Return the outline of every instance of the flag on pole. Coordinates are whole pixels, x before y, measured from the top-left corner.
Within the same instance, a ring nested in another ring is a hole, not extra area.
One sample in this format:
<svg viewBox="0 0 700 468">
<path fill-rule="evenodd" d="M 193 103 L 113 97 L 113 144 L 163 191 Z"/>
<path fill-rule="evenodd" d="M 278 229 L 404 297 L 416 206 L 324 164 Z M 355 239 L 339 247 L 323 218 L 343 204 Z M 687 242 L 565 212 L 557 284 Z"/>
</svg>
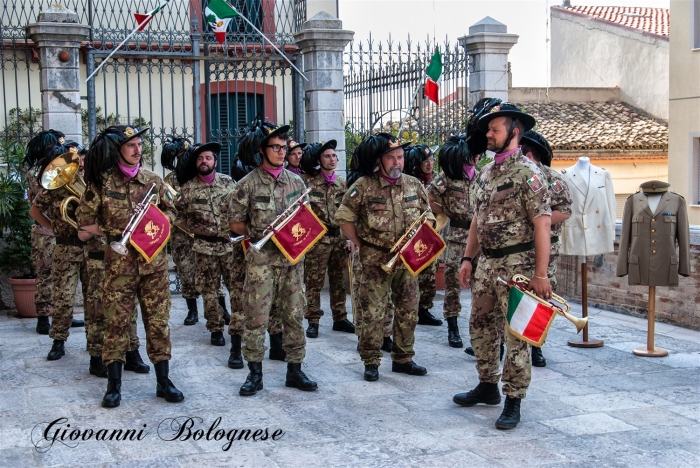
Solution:
<svg viewBox="0 0 700 468">
<path fill-rule="evenodd" d="M 210 0 L 210 1 L 205 9 L 205 16 L 211 27 L 219 44 L 223 44 L 226 39 L 226 33 L 229 24 L 232 19 L 240 16 L 238 12 L 229 4 L 222 0 Z"/>
<path fill-rule="evenodd" d="M 513 334 L 520 339 L 534 346 L 541 346 L 544 341 L 549 328 L 554 319 L 555 315 L 554 306 L 544 304 L 527 294 L 519 287 L 517 283 L 509 283 L 510 287 L 509 295 L 507 319 L 508 327 Z"/>
<path fill-rule="evenodd" d="M 426 70 L 427 77 L 424 89 L 424 96 L 439 105 L 438 91 L 439 93 L 439 82 L 442 72 L 443 67 L 441 53 L 440 55 L 439 47 L 436 47 L 435 51 Z"/>
<path fill-rule="evenodd" d="M 160 4 L 154 9 L 150 12 L 146 14 L 134 13 L 134 15 L 137 25 L 137 31 L 143 31 L 144 29 L 153 18 L 155 14 L 159 12 L 170 0 L 162 0 Z"/>
</svg>

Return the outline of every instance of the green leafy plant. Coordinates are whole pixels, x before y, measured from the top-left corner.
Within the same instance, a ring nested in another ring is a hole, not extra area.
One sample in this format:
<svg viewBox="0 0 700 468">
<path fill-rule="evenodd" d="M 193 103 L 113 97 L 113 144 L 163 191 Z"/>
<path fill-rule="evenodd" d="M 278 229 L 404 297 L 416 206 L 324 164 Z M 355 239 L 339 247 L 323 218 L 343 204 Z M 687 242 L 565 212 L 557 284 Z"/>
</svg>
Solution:
<svg viewBox="0 0 700 468">
<path fill-rule="evenodd" d="M 6 174 L 0 173 L 0 223 L 3 228 L 3 238 L 8 245 L 0 253 L 0 269 L 8 271 L 19 271 L 23 274 L 33 275 L 34 271 L 31 255 L 31 233 L 33 221 L 29 215 L 30 203 L 25 197 L 26 189 L 26 184 L 16 173 Z"/>
</svg>

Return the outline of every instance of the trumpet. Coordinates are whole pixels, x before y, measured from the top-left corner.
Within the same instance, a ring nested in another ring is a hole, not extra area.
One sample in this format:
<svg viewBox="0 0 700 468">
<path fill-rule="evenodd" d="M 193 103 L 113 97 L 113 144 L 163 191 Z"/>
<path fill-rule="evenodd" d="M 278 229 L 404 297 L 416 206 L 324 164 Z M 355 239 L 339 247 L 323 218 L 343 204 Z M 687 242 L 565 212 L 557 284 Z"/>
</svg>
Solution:
<svg viewBox="0 0 700 468">
<path fill-rule="evenodd" d="M 113 250 L 121 255 L 128 255 L 128 250 L 126 245 L 129 241 L 136 227 L 140 222 L 147 210 L 149 205 L 157 193 L 152 193 L 156 185 L 155 181 L 151 185 L 142 202 L 138 204 L 127 225 L 122 232 L 122 238 L 118 241 L 114 241 L 110 243 L 110 246 Z"/>
<path fill-rule="evenodd" d="M 578 333 L 586 326 L 588 319 L 587 317 L 579 318 L 572 316 L 569 312 L 571 308 L 564 298 L 552 293 L 552 300 L 564 307 L 554 306 L 553 308 L 553 304 L 541 298 L 531 291 L 523 291 L 523 292 L 544 305 L 552 307 L 556 313 L 564 317 L 575 325 Z M 526 286 L 529 285 L 530 279 L 520 273 L 513 276 L 512 281 L 518 283 L 522 283 Z M 502 283 L 508 285 L 508 282 L 499 277 L 498 280 Z"/>
<path fill-rule="evenodd" d="M 311 189 L 309 188 L 291 205 L 278 216 L 271 224 L 267 226 L 263 232 L 263 238 L 251 245 L 256 251 L 260 251 L 263 247 L 275 233 L 278 230 L 285 226 L 297 213 L 303 203 L 302 200 L 310 193 Z"/>
<path fill-rule="evenodd" d="M 390 261 L 380 267 L 387 273 L 391 273 L 395 265 L 399 258 L 401 251 L 405 245 L 407 243 L 413 238 L 418 231 L 419 228 L 426 220 L 430 210 L 426 210 L 412 223 L 404 234 L 399 239 L 390 250 L 389 253 L 397 252 L 391 259 Z"/>
<path fill-rule="evenodd" d="M 54 190 L 62 187 L 72 194 L 64 198 L 61 203 L 60 208 L 62 219 L 76 229 L 78 229 L 78 225 L 76 221 L 71 218 L 68 213 L 68 207 L 70 203 L 78 204 L 82 195 L 86 189 L 86 184 L 78 172 L 79 166 L 79 158 L 78 154 L 69 152 L 61 155 L 51 161 L 43 171 L 41 183 L 42 187 L 48 190 Z"/>
<path fill-rule="evenodd" d="M 234 244 L 240 242 L 244 240 L 246 236 L 245 235 L 242 235 L 238 236 L 229 236 L 230 242 Z"/>
</svg>

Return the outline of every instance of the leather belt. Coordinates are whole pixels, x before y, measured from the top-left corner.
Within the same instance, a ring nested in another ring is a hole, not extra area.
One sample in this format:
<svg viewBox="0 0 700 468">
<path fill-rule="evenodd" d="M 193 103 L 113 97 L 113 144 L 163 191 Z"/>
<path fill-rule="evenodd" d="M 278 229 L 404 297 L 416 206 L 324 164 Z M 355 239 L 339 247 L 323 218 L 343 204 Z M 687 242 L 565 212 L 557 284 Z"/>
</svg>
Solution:
<svg viewBox="0 0 700 468">
<path fill-rule="evenodd" d="M 85 243 L 76 237 L 62 237 L 58 236 L 54 239 L 56 239 L 56 244 L 65 245 L 70 245 L 80 247 L 82 247 Z"/>
<path fill-rule="evenodd" d="M 391 249 L 384 247 L 379 246 L 368 242 L 363 239 L 361 239 L 362 243 L 362 245 L 370 247 L 385 253 L 390 253 Z"/>
<path fill-rule="evenodd" d="M 340 235 L 340 228 L 327 228 L 327 232 L 326 235 L 332 237 L 339 237 Z"/>
<path fill-rule="evenodd" d="M 204 235 L 194 234 L 194 238 L 199 240 L 203 240 L 208 242 L 217 243 L 229 243 L 231 239 L 225 239 L 221 237 L 215 236 L 210 236 Z"/>
<path fill-rule="evenodd" d="M 120 242 L 122 238 L 122 236 L 120 235 L 118 236 L 112 235 L 106 234 L 107 242 L 111 243 L 112 242 Z"/>
<path fill-rule="evenodd" d="M 450 227 L 453 227 L 465 229 L 470 229 L 471 224 L 471 220 L 467 221 L 455 220 L 450 220 Z"/>
<path fill-rule="evenodd" d="M 105 252 L 103 251 L 91 251 L 87 253 L 87 257 L 90 259 L 100 260 L 104 261 L 105 256 Z"/>
<path fill-rule="evenodd" d="M 534 240 L 529 242 L 515 245 L 496 249 L 492 249 L 482 248 L 482 251 L 487 258 L 502 258 L 506 256 L 522 252 L 533 250 L 535 248 L 535 244 Z"/>
<path fill-rule="evenodd" d="M 550 242 L 552 243 L 555 243 L 559 241 L 559 236 L 553 236 L 550 238 Z"/>
</svg>

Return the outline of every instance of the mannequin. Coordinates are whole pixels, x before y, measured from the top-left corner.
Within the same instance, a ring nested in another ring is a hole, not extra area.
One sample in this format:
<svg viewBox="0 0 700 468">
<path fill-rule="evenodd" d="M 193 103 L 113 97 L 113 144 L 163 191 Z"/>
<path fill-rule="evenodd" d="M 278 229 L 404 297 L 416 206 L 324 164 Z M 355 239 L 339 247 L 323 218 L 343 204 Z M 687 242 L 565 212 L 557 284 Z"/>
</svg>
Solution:
<svg viewBox="0 0 700 468">
<path fill-rule="evenodd" d="M 590 186 L 590 170 L 591 166 L 589 157 L 583 156 L 578 159 L 576 166 L 580 171 L 585 181 L 587 186 Z"/>
</svg>

